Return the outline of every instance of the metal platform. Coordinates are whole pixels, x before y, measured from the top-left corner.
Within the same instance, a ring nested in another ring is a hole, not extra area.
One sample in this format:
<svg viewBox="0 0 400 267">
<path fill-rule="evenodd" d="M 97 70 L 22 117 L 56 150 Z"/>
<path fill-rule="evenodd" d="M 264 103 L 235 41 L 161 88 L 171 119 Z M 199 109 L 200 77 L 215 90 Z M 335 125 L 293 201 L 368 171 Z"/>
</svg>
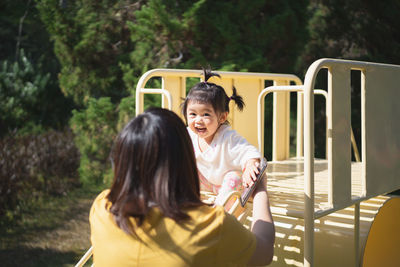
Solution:
<svg viewBox="0 0 400 267">
<path fill-rule="evenodd" d="M 271 203 L 272 212 L 276 214 L 287 215 L 297 217 L 301 217 L 304 209 L 304 158 L 292 158 L 282 161 L 270 161 L 267 170 L 267 186 Z M 322 213 L 327 210 L 333 207 L 329 202 L 328 160 L 322 159 L 315 159 L 314 164 L 315 198 L 314 207 L 316 214 Z M 362 164 L 359 162 L 353 162 L 351 165 L 351 189 L 352 199 L 355 201 L 362 196 Z M 349 206 L 353 204 L 348 202 Z"/>
</svg>

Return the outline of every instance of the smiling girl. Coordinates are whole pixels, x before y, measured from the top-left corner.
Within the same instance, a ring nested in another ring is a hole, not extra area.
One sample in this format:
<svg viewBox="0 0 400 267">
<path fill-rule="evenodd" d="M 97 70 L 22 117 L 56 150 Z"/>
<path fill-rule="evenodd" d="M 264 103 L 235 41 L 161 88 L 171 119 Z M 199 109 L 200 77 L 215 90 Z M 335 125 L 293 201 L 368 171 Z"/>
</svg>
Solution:
<svg viewBox="0 0 400 267">
<path fill-rule="evenodd" d="M 205 80 L 197 84 L 190 90 L 182 106 L 182 111 L 188 125 L 188 131 L 193 143 L 200 180 L 200 185 L 202 190 L 210 191 L 218 194 L 214 204 L 221 205 L 229 192 L 238 190 L 242 190 L 243 186 L 248 187 L 252 185 L 255 180 L 258 173 L 258 168 L 260 160 L 260 153 L 256 148 L 248 143 L 246 139 L 241 136 L 229 126 L 227 119 L 229 112 L 229 101 L 234 101 L 240 111 L 244 108 L 244 103 L 242 97 L 238 95 L 234 86 L 232 96 L 228 97 L 223 87 L 209 82 L 208 79 L 213 76 L 221 77 L 219 74 L 213 73 L 209 70 L 204 70 Z"/>
</svg>

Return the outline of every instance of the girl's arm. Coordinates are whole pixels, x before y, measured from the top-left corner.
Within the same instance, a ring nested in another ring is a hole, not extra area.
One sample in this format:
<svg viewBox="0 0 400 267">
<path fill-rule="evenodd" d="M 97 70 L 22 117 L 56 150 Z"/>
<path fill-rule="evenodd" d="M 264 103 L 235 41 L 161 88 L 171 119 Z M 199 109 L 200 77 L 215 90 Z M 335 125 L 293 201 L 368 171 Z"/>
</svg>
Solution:
<svg viewBox="0 0 400 267">
<path fill-rule="evenodd" d="M 258 172 L 259 174 L 259 170 L 258 168 L 260 164 L 260 159 L 258 158 L 253 158 L 251 159 L 250 159 L 246 162 L 245 167 L 242 174 L 243 182 L 244 187 L 249 187 L 253 185 L 257 177 Z"/>
<path fill-rule="evenodd" d="M 275 231 L 274 225 L 270 209 L 269 200 L 264 181 L 263 181 L 258 184 L 253 195 L 253 221 L 251 231 L 256 235 L 257 243 L 255 251 L 248 263 L 248 265 L 269 265 L 272 261 L 274 251 Z"/>
<path fill-rule="evenodd" d="M 227 153 L 232 161 L 233 165 L 240 165 L 242 169 L 243 175 L 242 173 L 243 182 L 243 186 L 247 187 L 251 186 L 256 179 L 258 172 L 258 168 L 260 160 L 261 155 L 257 148 L 250 144 L 247 140 L 234 130 L 226 130 L 223 136 L 223 141 L 222 142 L 226 143 L 227 150 L 223 152 Z"/>
</svg>

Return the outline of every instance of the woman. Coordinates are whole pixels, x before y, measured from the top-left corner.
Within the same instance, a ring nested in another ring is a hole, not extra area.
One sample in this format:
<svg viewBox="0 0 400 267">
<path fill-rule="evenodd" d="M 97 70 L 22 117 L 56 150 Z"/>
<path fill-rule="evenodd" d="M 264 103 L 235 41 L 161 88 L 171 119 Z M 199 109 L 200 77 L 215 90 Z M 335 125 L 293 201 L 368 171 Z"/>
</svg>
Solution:
<svg viewBox="0 0 400 267">
<path fill-rule="evenodd" d="M 230 266 L 263 265 L 269 264 L 272 259 L 275 232 L 269 206 L 267 193 L 263 183 L 255 190 L 253 204 L 253 216 L 254 220 L 251 231 L 246 229 L 231 215 L 225 213 L 223 207 L 210 207 L 200 201 L 199 183 L 192 143 L 182 120 L 174 113 L 164 109 L 154 108 L 148 110 L 128 123 L 116 139 L 113 151 L 114 180 L 110 189 L 102 192 L 93 203 L 90 214 L 91 236 L 95 266 Z"/>
</svg>

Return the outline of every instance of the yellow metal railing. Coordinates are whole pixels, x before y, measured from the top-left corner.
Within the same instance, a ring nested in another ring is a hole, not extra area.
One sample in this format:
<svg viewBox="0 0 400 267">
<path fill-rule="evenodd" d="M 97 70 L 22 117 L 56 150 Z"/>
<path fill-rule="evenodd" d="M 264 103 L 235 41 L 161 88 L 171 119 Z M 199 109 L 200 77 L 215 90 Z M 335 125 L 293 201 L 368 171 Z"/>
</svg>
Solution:
<svg viewBox="0 0 400 267">
<path fill-rule="evenodd" d="M 246 105 L 244 111 L 240 113 L 231 105 L 229 119 L 231 126 L 255 146 L 258 146 L 257 133 L 257 108 L 256 101 L 260 93 L 265 87 L 267 81 L 272 82 L 277 85 L 282 84 L 288 85 L 292 83 L 298 85 L 303 84 L 297 76 L 289 74 L 260 73 L 242 72 L 236 72 L 216 71 L 221 75 L 221 79 L 213 77 L 211 81 L 223 86 L 229 96 L 233 85 L 243 97 Z M 181 115 L 180 107 L 182 99 L 186 97 L 186 83 L 187 78 L 195 78 L 202 79 L 203 71 L 199 70 L 156 69 L 144 73 L 138 83 L 136 89 L 136 115 L 144 111 L 144 94 L 163 94 L 162 107 L 170 109 Z M 274 110 L 274 121 L 279 121 L 279 127 L 274 127 L 274 148 L 282 154 L 289 156 L 290 108 L 290 100 L 288 92 L 278 92 L 274 94 L 274 108 L 279 108 L 284 107 L 284 112 L 280 112 L 278 109 Z M 161 88 L 146 88 L 146 83 L 153 78 L 161 78 Z M 264 107 L 260 108 L 264 111 Z M 262 134 L 264 128 L 262 127 Z"/>
<path fill-rule="evenodd" d="M 398 135 L 400 124 L 391 122 L 397 121 L 400 110 L 397 100 L 399 100 L 400 66 L 365 62 L 331 59 L 320 59 L 312 64 L 307 71 L 303 88 L 304 98 L 304 198 L 304 247 L 304 266 L 313 266 L 314 258 L 314 220 L 333 212 L 355 204 L 354 230 L 358 231 L 359 219 L 359 203 L 363 200 L 398 189 L 400 185 L 399 175 L 400 171 L 400 139 Z M 328 69 L 328 100 L 327 104 L 328 136 L 328 150 L 329 200 L 331 207 L 318 213 L 314 212 L 314 86 L 317 74 L 323 68 Z M 363 194 L 355 199 L 351 197 L 351 145 L 352 140 L 351 119 L 351 95 L 350 74 L 351 70 L 361 70 L 362 134 L 362 153 L 361 162 L 363 170 Z M 356 251 L 358 251 L 359 243 L 355 241 Z M 301 87 L 293 87 L 292 90 L 301 90 Z M 355 232 L 355 240 L 357 240 L 359 233 Z M 357 256 L 356 267 L 360 261 Z M 388 144 L 382 147 L 382 142 Z M 379 166 L 379 162 L 385 163 Z"/>
<path fill-rule="evenodd" d="M 92 252 L 93 248 L 91 246 L 87 251 L 82 257 L 79 261 L 75 266 L 76 267 L 83 267 L 89 260 L 92 256 L 93 254 L 93 250 Z M 95 265 L 93 263 L 92 267 Z"/>
</svg>

